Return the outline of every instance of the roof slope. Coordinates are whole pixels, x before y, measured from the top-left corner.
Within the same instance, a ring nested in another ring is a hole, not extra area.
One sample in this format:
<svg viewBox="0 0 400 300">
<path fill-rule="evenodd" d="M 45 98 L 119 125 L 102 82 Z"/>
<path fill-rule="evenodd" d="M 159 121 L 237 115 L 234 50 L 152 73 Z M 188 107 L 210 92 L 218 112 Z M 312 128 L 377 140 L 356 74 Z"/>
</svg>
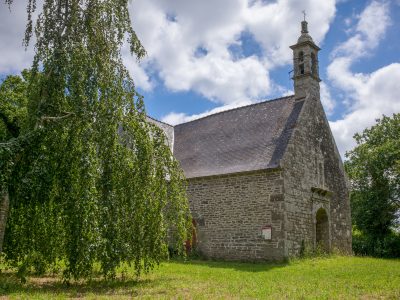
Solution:
<svg viewBox="0 0 400 300">
<path fill-rule="evenodd" d="M 294 102 L 294 96 L 290 96 L 242 107 L 208 116 L 200 119 L 174 126 L 174 156 L 179 160 L 186 177 L 191 178 L 251 171 L 278 167 L 300 112 L 303 102 Z"/>
</svg>

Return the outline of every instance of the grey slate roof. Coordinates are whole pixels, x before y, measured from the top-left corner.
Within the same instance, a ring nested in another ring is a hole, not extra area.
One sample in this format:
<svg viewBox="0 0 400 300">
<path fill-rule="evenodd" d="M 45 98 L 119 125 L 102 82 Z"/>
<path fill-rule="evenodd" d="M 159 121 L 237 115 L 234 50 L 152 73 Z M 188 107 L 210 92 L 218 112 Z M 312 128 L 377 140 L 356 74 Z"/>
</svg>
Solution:
<svg viewBox="0 0 400 300">
<path fill-rule="evenodd" d="M 174 126 L 174 155 L 179 161 L 187 178 L 191 178 L 234 173 L 273 168 L 278 167 L 300 112 L 303 104 L 302 100 L 295 102 L 294 95 L 238 108 L 218 113 L 196 120 Z"/>
</svg>

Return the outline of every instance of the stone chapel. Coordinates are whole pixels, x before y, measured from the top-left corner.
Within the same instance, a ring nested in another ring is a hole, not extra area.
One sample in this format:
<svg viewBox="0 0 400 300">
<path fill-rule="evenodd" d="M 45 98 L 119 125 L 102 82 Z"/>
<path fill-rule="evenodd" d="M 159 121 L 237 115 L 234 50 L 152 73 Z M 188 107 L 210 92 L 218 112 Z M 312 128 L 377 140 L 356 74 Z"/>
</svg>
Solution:
<svg viewBox="0 0 400 300">
<path fill-rule="evenodd" d="M 351 253 L 351 222 L 348 184 L 342 162 L 320 100 L 318 57 L 319 48 L 308 33 L 307 22 L 303 21 L 301 25 L 301 35 L 296 44 L 292 46 L 294 70 L 294 95 L 262 102 L 217 113 L 189 122 L 173 126 L 154 120 L 150 120 L 162 128 L 166 134 L 174 155 L 180 163 L 188 182 L 187 192 L 196 232 L 193 242 L 200 253 L 209 258 L 252 261 L 263 260 L 280 260 L 299 254 L 302 248 L 319 246 L 328 251 L 335 249 Z"/>
</svg>

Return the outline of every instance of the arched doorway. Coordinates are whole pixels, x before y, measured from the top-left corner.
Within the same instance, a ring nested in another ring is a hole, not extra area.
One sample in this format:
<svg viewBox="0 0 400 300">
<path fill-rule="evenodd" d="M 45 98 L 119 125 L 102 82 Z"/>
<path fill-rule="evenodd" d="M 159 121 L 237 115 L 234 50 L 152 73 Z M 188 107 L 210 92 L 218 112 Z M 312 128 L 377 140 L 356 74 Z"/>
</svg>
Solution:
<svg viewBox="0 0 400 300">
<path fill-rule="evenodd" d="M 319 208 L 316 214 L 315 231 L 315 235 L 316 247 L 324 251 L 328 252 L 330 249 L 329 227 L 329 221 L 327 213 L 325 209 L 323 208 Z"/>
</svg>

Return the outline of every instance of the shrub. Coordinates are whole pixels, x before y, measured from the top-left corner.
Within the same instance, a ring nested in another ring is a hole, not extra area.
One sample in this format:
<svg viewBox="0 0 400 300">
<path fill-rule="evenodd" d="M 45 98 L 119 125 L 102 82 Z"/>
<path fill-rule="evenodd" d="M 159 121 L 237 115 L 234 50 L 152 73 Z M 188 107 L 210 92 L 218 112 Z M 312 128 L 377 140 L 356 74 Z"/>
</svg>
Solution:
<svg viewBox="0 0 400 300">
<path fill-rule="evenodd" d="M 366 235 L 357 230 L 353 231 L 353 250 L 356 255 L 365 256 L 370 256 L 386 258 L 400 258 L 400 234 L 398 233 L 392 232 L 385 236 L 381 237 L 377 237 Z"/>
</svg>

